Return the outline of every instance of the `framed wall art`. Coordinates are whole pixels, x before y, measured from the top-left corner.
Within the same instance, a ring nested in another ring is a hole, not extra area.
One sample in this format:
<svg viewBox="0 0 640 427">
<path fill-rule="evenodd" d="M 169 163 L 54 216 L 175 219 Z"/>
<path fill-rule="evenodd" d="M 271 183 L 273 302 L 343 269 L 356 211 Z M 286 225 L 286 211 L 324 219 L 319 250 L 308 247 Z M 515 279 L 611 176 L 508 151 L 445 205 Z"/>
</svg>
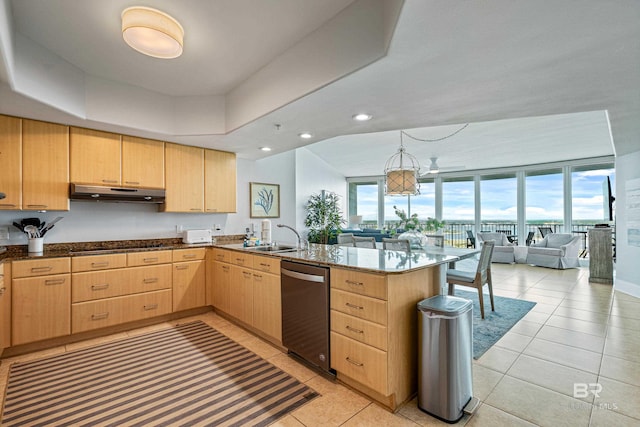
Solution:
<svg viewBox="0 0 640 427">
<path fill-rule="evenodd" d="M 250 218 L 276 218 L 280 217 L 280 188 L 279 184 L 258 183 L 250 182 Z"/>
</svg>

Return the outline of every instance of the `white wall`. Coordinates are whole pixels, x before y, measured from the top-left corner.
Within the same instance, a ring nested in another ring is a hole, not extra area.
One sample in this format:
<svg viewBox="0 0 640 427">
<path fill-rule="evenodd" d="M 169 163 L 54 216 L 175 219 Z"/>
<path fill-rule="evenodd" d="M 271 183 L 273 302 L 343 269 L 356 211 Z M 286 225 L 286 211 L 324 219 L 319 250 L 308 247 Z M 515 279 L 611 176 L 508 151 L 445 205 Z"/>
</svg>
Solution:
<svg viewBox="0 0 640 427">
<path fill-rule="evenodd" d="M 640 150 L 634 153 L 622 156 L 616 157 L 616 190 L 615 194 L 616 198 L 615 204 L 616 220 L 616 252 L 617 258 L 615 268 L 615 278 L 614 283 L 616 289 L 640 298 L 640 271 L 638 268 L 638 260 L 640 260 L 640 247 L 634 246 L 629 246 L 627 238 L 627 220 L 625 187 L 627 182 L 634 179 L 640 179 Z"/>
</svg>

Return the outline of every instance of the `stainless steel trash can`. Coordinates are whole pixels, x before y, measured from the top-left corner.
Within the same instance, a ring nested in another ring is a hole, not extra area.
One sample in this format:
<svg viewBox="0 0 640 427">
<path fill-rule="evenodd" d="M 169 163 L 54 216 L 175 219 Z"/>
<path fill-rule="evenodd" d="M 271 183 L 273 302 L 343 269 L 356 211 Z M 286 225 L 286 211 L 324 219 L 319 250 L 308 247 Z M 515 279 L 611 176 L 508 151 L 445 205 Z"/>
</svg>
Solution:
<svg viewBox="0 0 640 427">
<path fill-rule="evenodd" d="M 417 306 L 419 315 L 418 386 L 418 408 L 446 422 L 453 423 L 461 419 L 464 414 L 463 410 L 472 397 L 472 302 L 462 298 L 444 295 L 438 295 L 419 302 Z"/>
</svg>

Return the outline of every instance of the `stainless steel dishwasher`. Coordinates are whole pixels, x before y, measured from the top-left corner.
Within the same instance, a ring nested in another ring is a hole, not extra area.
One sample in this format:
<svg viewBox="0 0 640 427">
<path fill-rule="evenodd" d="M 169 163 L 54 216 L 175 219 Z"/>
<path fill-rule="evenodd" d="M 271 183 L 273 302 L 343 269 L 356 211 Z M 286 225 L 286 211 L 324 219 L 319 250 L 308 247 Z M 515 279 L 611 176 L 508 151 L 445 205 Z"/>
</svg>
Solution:
<svg viewBox="0 0 640 427">
<path fill-rule="evenodd" d="M 330 372 L 329 326 L 329 269 L 321 267 L 287 261 L 281 261 L 282 336 L 283 345 L 292 353 L 327 372 Z"/>
</svg>

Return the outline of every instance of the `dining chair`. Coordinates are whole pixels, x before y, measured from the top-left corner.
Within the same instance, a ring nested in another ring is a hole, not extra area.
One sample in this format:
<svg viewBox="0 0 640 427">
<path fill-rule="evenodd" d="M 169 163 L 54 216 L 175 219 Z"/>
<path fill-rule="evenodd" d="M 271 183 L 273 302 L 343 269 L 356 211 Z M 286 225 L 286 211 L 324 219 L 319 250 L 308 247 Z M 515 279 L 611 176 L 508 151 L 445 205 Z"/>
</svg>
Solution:
<svg viewBox="0 0 640 427">
<path fill-rule="evenodd" d="M 337 244 L 343 246 L 354 246 L 354 234 L 352 233 L 341 233 L 337 235 Z"/>
<path fill-rule="evenodd" d="M 425 234 L 426 239 L 426 246 L 444 247 L 444 236 L 442 235 L 437 235 Z"/>
<path fill-rule="evenodd" d="M 388 250 L 394 250 L 410 252 L 410 241 L 405 239 L 382 238 L 383 245 L 383 249 Z"/>
<path fill-rule="evenodd" d="M 484 307 L 483 288 L 484 284 L 488 284 L 491 306 L 491 310 L 495 311 L 492 285 L 491 268 L 491 259 L 495 243 L 492 241 L 485 241 L 482 248 L 476 271 L 466 271 L 454 269 L 448 269 L 446 276 L 446 281 L 448 285 L 448 295 L 454 295 L 454 291 L 455 285 L 459 285 L 469 287 L 473 287 L 478 290 L 481 318 L 484 319 Z"/>
<path fill-rule="evenodd" d="M 376 247 L 376 241 L 374 237 L 364 237 L 354 236 L 353 238 L 355 247 L 371 248 L 375 249 Z"/>
</svg>

